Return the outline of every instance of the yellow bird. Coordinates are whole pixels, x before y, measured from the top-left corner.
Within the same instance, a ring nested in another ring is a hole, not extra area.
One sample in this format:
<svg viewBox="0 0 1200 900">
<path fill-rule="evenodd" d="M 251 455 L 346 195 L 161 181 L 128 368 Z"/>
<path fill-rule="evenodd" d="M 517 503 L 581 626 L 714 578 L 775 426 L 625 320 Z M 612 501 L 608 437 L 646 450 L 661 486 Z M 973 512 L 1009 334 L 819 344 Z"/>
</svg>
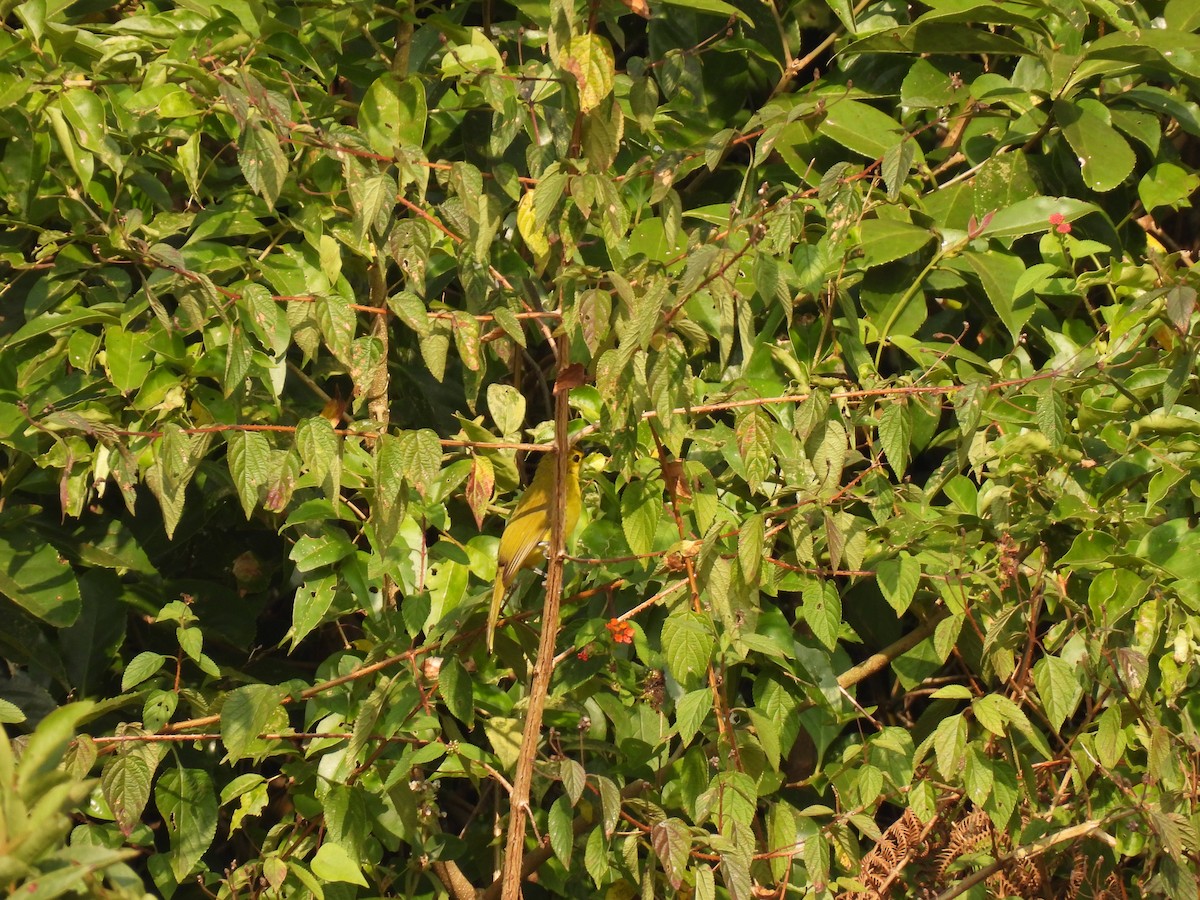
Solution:
<svg viewBox="0 0 1200 900">
<path fill-rule="evenodd" d="M 504 529 L 498 546 L 497 569 L 487 623 L 486 640 L 488 651 L 492 650 L 495 628 L 506 593 L 521 569 L 534 567 L 544 556 L 551 530 L 550 513 L 556 470 L 556 452 L 549 452 L 539 462 L 532 481 L 517 503 Z M 583 453 L 576 448 L 570 451 L 565 492 L 564 536 L 570 536 L 578 520 L 581 507 L 581 492 L 579 474 Z"/>
</svg>

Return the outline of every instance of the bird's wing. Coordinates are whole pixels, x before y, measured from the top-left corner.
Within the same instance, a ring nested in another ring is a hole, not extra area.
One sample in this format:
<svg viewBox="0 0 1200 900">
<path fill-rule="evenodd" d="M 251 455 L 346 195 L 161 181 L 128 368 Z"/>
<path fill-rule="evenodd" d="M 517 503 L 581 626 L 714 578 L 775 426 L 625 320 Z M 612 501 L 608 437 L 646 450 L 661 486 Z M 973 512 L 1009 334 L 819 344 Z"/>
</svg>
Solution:
<svg viewBox="0 0 1200 900">
<path fill-rule="evenodd" d="M 526 565 L 531 555 L 548 537 L 545 531 L 539 532 L 534 529 L 520 528 L 521 520 L 530 517 L 546 517 L 548 503 L 534 501 L 528 504 L 519 503 L 510 520 L 502 537 L 501 556 L 503 560 L 503 580 L 506 586 L 512 583 L 520 569 Z M 505 545 L 503 538 L 512 535 L 512 543 Z"/>
</svg>

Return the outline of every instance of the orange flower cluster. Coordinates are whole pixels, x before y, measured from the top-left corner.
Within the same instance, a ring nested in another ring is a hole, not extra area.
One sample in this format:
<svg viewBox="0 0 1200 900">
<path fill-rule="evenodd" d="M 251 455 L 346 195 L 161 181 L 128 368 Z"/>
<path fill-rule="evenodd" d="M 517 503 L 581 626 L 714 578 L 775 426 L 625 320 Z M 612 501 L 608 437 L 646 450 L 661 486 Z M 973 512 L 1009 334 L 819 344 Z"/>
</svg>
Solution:
<svg viewBox="0 0 1200 900">
<path fill-rule="evenodd" d="M 630 644 L 634 641 L 634 635 L 633 628 L 629 623 L 613 618 L 606 625 L 615 643 Z"/>
</svg>

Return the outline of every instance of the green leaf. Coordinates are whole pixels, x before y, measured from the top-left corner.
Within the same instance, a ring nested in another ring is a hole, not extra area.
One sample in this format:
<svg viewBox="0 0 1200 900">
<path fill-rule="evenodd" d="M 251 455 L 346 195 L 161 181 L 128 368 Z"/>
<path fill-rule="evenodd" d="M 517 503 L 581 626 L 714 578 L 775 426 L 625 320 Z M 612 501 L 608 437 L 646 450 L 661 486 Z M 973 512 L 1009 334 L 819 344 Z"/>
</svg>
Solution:
<svg viewBox="0 0 1200 900">
<path fill-rule="evenodd" d="M 455 657 L 444 658 L 438 677 L 438 690 L 449 713 L 470 728 L 474 722 L 474 701 L 472 679 L 460 660 Z"/>
<path fill-rule="evenodd" d="M 435 432 L 427 428 L 403 432 L 399 435 L 397 449 L 401 475 L 423 496 L 427 496 L 429 489 L 437 479 L 441 464 L 442 454 L 440 442 Z"/>
<path fill-rule="evenodd" d="M 720 867 L 724 883 L 731 900 L 752 900 L 754 894 L 751 876 L 751 850 L 744 845 L 734 847 L 721 853 Z M 807 837 L 804 842 L 804 852 L 806 867 L 806 875 L 818 883 L 823 883 L 827 880 L 824 876 L 826 869 L 820 867 L 818 861 L 827 856 L 827 847 L 819 832 Z"/>
<path fill-rule="evenodd" d="M 569 798 L 564 795 L 558 797 L 551 806 L 548 816 L 547 827 L 551 847 L 563 866 L 569 869 L 570 865 L 574 839 L 572 825 L 574 816 L 574 812 Z"/>
<path fill-rule="evenodd" d="M 1187 334 L 1190 328 L 1191 317 L 1197 306 L 1197 291 L 1189 285 L 1176 284 L 1168 292 L 1166 300 L 1166 309 L 1169 317 L 1181 335 Z M 1172 404 L 1172 400 L 1166 398 L 1164 392 L 1164 408 L 1169 409 Z M 1185 368 L 1190 360 L 1184 359 L 1176 368 Z"/>
<path fill-rule="evenodd" d="M 1173 163 L 1163 162 L 1150 168 L 1138 182 L 1138 196 L 1146 210 L 1152 212 L 1159 207 L 1176 209 L 1190 205 L 1190 198 L 1200 186 L 1200 177 Z"/>
<path fill-rule="evenodd" d="M 90 701 L 79 701 L 53 709 L 40 721 L 26 742 L 21 753 L 19 770 L 15 779 L 11 777 L 11 768 L 4 782 L 6 793 L 15 784 L 16 792 L 27 805 L 32 805 L 53 785 L 61 782 L 60 765 L 68 746 L 80 721 L 93 712 L 94 704 Z M 8 747 L 7 738 L 3 738 L 4 748 Z"/>
<path fill-rule="evenodd" d="M 942 719 L 932 735 L 933 746 L 937 760 L 937 767 L 945 779 L 956 779 L 963 764 L 968 730 L 966 721 L 961 713 Z"/>
<path fill-rule="evenodd" d="M 982 253 L 968 251 L 963 253 L 963 258 L 975 272 L 992 307 L 1008 329 L 1014 340 L 1018 340 L 1025 325 L 1033 314 L 1036 308 L 1034 299 L 1031 293 L 1018 294 L 1018 287 L 1025 270 L 1023 262 L 1015 255 L 997 252 Z"/>
<path fill-rule="evenodd" d="M 675 726 L 682 746 L 688 746 L 703 724 L 708 714 L 712 709 L 712 693 L 706 689 L 698 689 L 687 693 L 676 701 L 675 714 Z"/>
<path fill-rule="evenodd" d="M 1005 737 L 1008 733 L 1007 724 L 1013 721 L 1026 721 L 1025 716 L 1011 699 L 998 694 L 988 694 L 971 702 L 972 708 L 977 721 L 985 728 L 993 734 L 999 737 Z"/>
<path fill-rule="evenodd" d="M 337 583 L 336 576 L 331 573 L 315 579 L 308 579 L 296 592 L 293 604 L 293 615 L 290 635 L 292 651 L 315 628 L 320 625 L 334 600 Z"/>
<path fill-rule="evenodd" d="M 278 687 L 266 684 L 252 684 L 235 689 L 227 695 L 221 709 L 221 735 L 229 760 L 233 761 L 252 755 L 251 748 L 259 742 L 259 736 L 274 717 L 284 692 Z"/>
<path fill-rule="evenodd" d="M 539 223 L 536 211 L 537 191 L 529 191 L 523 194 L 517 208 L 516 220 L 519 232 L 530 252 L 539 260 L 547 257 L 550 249 L 550 238 L 545 229 L 545 222 Z"/>
<path fill-rule="evenodd" d="M 345 848 L 336 843 L 326 841 L 318 849 L 311 862 L 313 873 L 324 882 L 338 882 L 355 884 L 367 888 L 368 884 L 362 873 L 361 867 L 352 858 Z"/>
<path fill-rule="evenodd" d="M 612 50 L 607 40 L 597 34 L 585 33 L 574 37 L 559 53 L 558 65 L 575 78 L 579 93 L 580 111 L 585 114 L 596 108 L 612 92 L 615 78 L 615 65 Z"/>
<path fill-rule="evenodd" d="M 909 223 L 893 220 L 892 219 L 865 219 L 860 225 L 861 241 L 864 267 L 871 268 L 893 262 L 916 252 L 929 243 L 935 237 L 929 230 Z"/>
<path fill-rule="evenodd" d="M 45 108 L 45 114 L 50 121 L 50 125 L 61 150 L 66 157 L 71 169 L 84 190 L 90 189 L 95 169 L 95 161 L 92 154 L 88 153 L 80 146 L 61 109 L 55 106 Z"/>
<path fill-rule="evenodd" d="M 250 369 L 253 355 L 253 349 L 241 328 L 236 328 L 231 331 L 226 349 L 226 362 L 224 384 L 224 393 L 227 398 L 233 395 L 235 391 L 242 389 L 243 384 Z"/>
<path fill-rule="evenodd" d="M 142 716 L 143 725 L 148 732 L 158 732 L 172 717 L 178 708 L 179 696 L 172 691 L 168 690 L 151 689 L 146 695 L 146 699 L 143 705 Z"/>
<path fill-rule="evenodd" d="M 623 531 L 631 551 L 635 554 L 649 554 L 653 549 L 657 528 L 663 512 L 662 493 L 661 488 L 655 483 L 645 480 L 637 480 L 627 485 L 621 494 L 621 518 Z"/>
<path fill-rule="evenodd" d="M 135 656 L 126 667 L 121 680 L 122 691 L 128 691 L 158 672 L 166 660 L 166 656 L 150 651 L 142 651 Z"/>
<path fill-rule="evenodd" d="M 886 407 L 881 415 L 878 430 L 881 445 L 889 463 L 897 478 L 902 478 L 908 463 L 912 436 L 912 422 L 906 404 L 893 402 Z"/>
<path fill-rule="evenodd" d="M 835 649 L 840 632 L 842 612 L 841 599 L 835 586 L 824 579 L 812 577 L 806 579 L 802 593 L 802 616 L 815 636 L 827 649 Z"/>
<path fill-rule="evenodd" d="M 19 724 L 26 721 L 26 716 L 18 706 L 6 700 L 0 699 L 0 725 L 15 724 Z"/>
<path fill-rule="evenodd" d="M 65 90 L 60 96 L 59 105 L 67 120 L 75 129 L 79 145 L 94 154 L 118 176 L 124 171 L 126 158 L 120 153 L 120 149 L 108 134 L 104 104 L 96 92 L 82 87 Z"/>
<path fill-rule="evenodd" d="M 1127 741 L 1122 724 L 1122 715 L 1118 705 L 1110 706 L 1098 717 L 1095 744 L 1099 762 L 1105 769 L 1113 770 L 1120 764 L 1127 746 Z"/>
<path fill-rule="evenodd" d="M 1178 518 L 1157 525 L 1145 534 L 1137 546 L 1136 555 L 1182 581 L 1200 581 L 1200 533 L 1188 519 Z"/>
<path fill-rule="evenodd" d="M 651 844 L 663 867 L 664 874 L 674 890 L 679 890 L 683 882 L 691 847 L 691 837 L 687 825 L 679 819 L 667 818 L 654 824 L 651 828 L 650 835 Z"/>
<path fill-rule="evenodd" d="M 898 143 L 906 141 L 913 146 L 916 161 L 923 161 L 923 156 L 915 143 L 907 140 L 907 133 L 903 126 L 887 114 L 865 103 L 850 99 L 843 99 L 830 104 L 827 116 L 819 129 L 820 134 L 855 152 L 873 160 L 883 160 Z"/>
<path fill-rule="evenodd" d="M 524 425 L 526 413 L 526 402 L 524 396 L 515 388 L 510 385 L 500 384 L 491 384 L 487 390 L 487 403 L 494 422 L 502 435 L 516 435 Z"/>
<path fill-rule="evenodd" d="M 780 730 L 780 724 L 777 720 L 765 716 L 756 709 L 752 709 L 747 712 L 754 727 L 754 733 L 771 769 L 778 770 L 782 753 Z"/>
<path fill-rule="evenodd" d="M 1036 416 L 1039 428 L 1046 437 L 1051 447 L 1056 448 L 1062 444 L 1066 436 L 1067 430 L 1067 412 L 1066 401 L 1061 392 L 1051 383 L 1039 397 L 1036 409 Z"/>
<path fill-rule="evenodd" d="M 877 582 L 882 594 L 898 616 L 903 615 L 911 604 L 920 581 L 921 567 L 918 560 L 905 551 L 901 551 L 897 557 L 883 560 L 876 565 Z"/>
<path fill-rule="evenodd" d="M 238 162 L 248 185 L 266 201 L 272 210 L 281 193 L 288 171 L 288 161 L 273 130 L 268 126 L 258 121 L 251 120 L 243 127 L 238 144 Z"/>
<path fill-rule="evenodd" d="M 325 566 L 332 565 L 354 553 L 354 546 L 342 531 L 332 528 L 320 535 L 301 537 L 294 546 L 290 556 L 300 572 L 307 572 Z"/>
<path fill-rule="evenodd" d="M 297 426 L 295 440 L 302 462 L 317 483 L 321 484 L 326 496 L 332 500 L 338 498 L 341 481 L 341 440 L 336 434 L 332 423 L 321 415 L 303 419 Z"/>
<path fill-rule="evenodd" d="M 235 431 L 227 434 L 227 461 L 232 479 L 239 496 L 245 516 L 249 520 L 259 501 L 259 489 L 269 481 L 271 466 L 271 449 L 264 435 L 257 432 Z"/>
<path fill-rule="evenodd" d="M 401 80 L 388 71 L 374 81 L 363 96 L 359 109 L 359 124 L 370 146 L 375 152 L 385 156 L 395 156 L 400 148 L 406 146 L 420 148 L 423 143 L 428 113 L 423 82 L 415 77 Z"/>
<path fill-rule="evenodd" d="M 385 381 L 385 371 L 384 345 L 380 339 L 372 336 L 359 336 L 352 341 L 349 353 L 349 373 L 354 383 L 355 394 L 361 396 L 372 396 L 380 384 Z"/>
<path fill-rule="evenodd" d="M 123 835 L 129 836 L 140 821 L 151 792 L 151 769 L 146 757 L 137 753 L 128 753 L 115 756 L 105 765 L 101 775 L 101 788 L 105 799 Z"/>
<path fill-rule="evenodd" d="M 236 797 L 238 801 L 237 807 L 232 812 L 229 822 L 229 829 L 230 835 L 242 827 L 245 819 L 260 817 L 269 802 L 268 787 L 266 781 L 256 775 L 251 775 L 256 781 L 246 786 L 241 787 Z M 222 803 L 227 802 L 222 791 Z"/>
<path fill-rule="evenodd" d="M 607 881 L 609 870 L 609 848 L 602 828 L 597 827 L 591 830 L 585 848 L 584 866 L 597 888 L 601 886 Z"/>
<path fill-rule="evenodd" d="M 1165 65 L 1183 74 L 1193 77 L 1200 76 L 1200 63 L 1196 60 L 1200 52 L 1200 39 L 1195 35 L 1173 30 L 1148 27 L 1128 30 L 1123 29 L 1100 37 L 1090 43 L 1087 48 L 1088 59 L 1111 59 L 1125 62 L 1148 64 L 1155 67 Z"/>
<path fill-rule="evenodd" d="M 1083 694 L 1083 687 L 1079 680 L 1083 672 L 1076 666 L 1057 656 L 1045 656 L 1034 665 L 1033 672 L 1034 683 L 1050 725 L 1055 731 L 1059 731 L 1066 718 L 1073 713 Z"/>
<path fill-rule="evenodd" d="M 0 534 L 0 592 L 30 614 L 52 626 L 62 628 L 73 624 L 79 615 L 81 607 L 79 585 L 72 567 L 53 546 L 29 531 L 12 530 Z"/>
<path fill-rule="evenodd" d="M 181 648 L 191 661 L 199 662 L 202 656 L 203 640 L 203 633 L 198 627 L 179 626 L 175 631 Z"/>
<path fill-rule="evenodd" d="M 344 363 L 351 362 L 351 348 L 356 328 L 356 318 L 348 300 L 339 295 L 324 293 L 317 296 L 314 306 L 315 318 L 326 345 L 336 358 Z"/>
<path fill-rule="evenodd" d="M 559 776 L 572 806 L 578 804 L 586 787 L 587 774 L 584 768 L 578 761 L 568 758 L 560 760 Z"/>
<path fill-rule="evenodd" d="M 886 186 L 888 199 L 893 202 L 899 199 L 903 187 L 911 171 L 916 155 L 916 146 L 914 142 L 909 140 L 902 140 L 891 148 L 884 156 L 880 170 Z"/>
<path fill-rule="evenodd" d="M 999 33 L 951 21 L 918 21 L 915 25 L 904 27 L 886 27 L 875 33 L 852 43 L 843 52 L 853 56 L 874 53 L 882 54 L 899 53 L 940 55 L 949 54 L 990 54 L 1013 56 L 1033 53 L 1026 43 Z M 987 7 L 979 7 L 983 12 Z"/>
<path fill-rule="evenodd" d="M 771 419 L 760 407 L 753 407 L 739 417 L 735 429 L 738 450 L 746 469 L 746 481 L 752 491 L 758 491 L 772 470 Z"/>
<path fill-rule="evenodd" d="M 610 100 L 602 103 L 586 115 L 583 124 L 583 154 L 592 171 L 600 173 L 610 169 L 617 157 L 624 132 L 624 114 L 619 104 Z"/>
<path fill-rule="evenodd" d="M 206 771 L 179 766 L 165 770 L 155 788 L 156 804 L 170 839 L 170 867 L 177 883 L 182 883 L 192 871 L 208 849 L 215 835 L 218 809 L 210 777 Z"/>
<path fill-rule="evenodd" d="M 1052 215 L 1061 215 L 1063 222 L 1070 223 L 1100 208 L 1091 203 L 1068 197 L 1053 197 L 1039 196 L 1020 201 L 1007 208 L 998 210 L 981 232 L 983 236 L 1000 238 L 1017 237 L 1045 232 L 1054 227 L 1049 220 Z"/>
<path fill-rule="evenodd" d="M 498 760 L 502 771 L 512 771 L 515 767 L 521 748 L 523 728 L 521 719 L 495 716 L 482 720 L 483 727 L 493 752 Z"/>
<path fill-rule="evenodd" d="M 1054 104 L 1054 114 L 1067 140 L 1080 162 L 1085 183 L 1094 191 L 1106 192 L 1114 189 L 1128 177 L 1136 161 L 1136 157 L 1125 139 L 1110 125 L 1106 108 L 1096 99 L 1082 99 L 1078 102 L 1057 99 Z"/>
<path fill-rule="evenodd" d="M 491 311 L 496 323 L 502 328 L 506 335 L 510 337 L 521 347 L 527 347 L 527 340 L 520 321 L 512 310 L 505 306 L 496 306 Z"/>
<path fill-rule="evenodd" d="M 982 807 L 990 797 L 994 781 L 994 773 L 991 760 L 984 755 L 977 744 L 971 744 L 967 750 L 965 767 L 963 777 L 963 782 L 967 795 L 976 806 Z"/>
<path fill-rule="evenodd" d="M 1057 561 L 1060 566 L 1072 566 L 1106 568 L 1112 564 L 1112 558 L 1117 549 L 1117 540 L 1111 535 L 1102 531 L 1087 530 L 1082 532 L 1075 537 L 1069 550 Z"/>
<path fill-rule="evenodd" d="M 829 420 L 824 423 L 820 440 L 812 457 L 812 461 L 822 493 L 827 496 L 838 490 L 847 458 L 847 434 L 843 425 L 838 420 Z"/>
<path fill-rule="evenodd" d="M 748 584 L 757 583 L 761 572 L 764 547 L 764 538 L 765 524 L 762 515 L 752 515 L 744 522 L 738 536 L 738 559 L 744 582 Z"/>
<path fill-rule="evenodd" d="M 108 305 L 49 311 L 30 319 L 5 341 L 3 346 L 7 349 L 12 349 L 36 337 L 61 333 L 77 333 L 75 330 L 87 325 L 100 324 L 113 327 L 114 334 L 123 330 L 115 325 L 118 320 L 119 309 L 112 304 Z"/>
<path fill-rule="evenodd" d="M 745 11 L 734 5 L 720 0 L 660 0 L 665 6 L 678 6 L 690 12 L 705 13 L 727 19 L 736 18 L 751 28 L 755 28 L 755 23 Z"/>
<path fill-rule="evenodd" d="M 117 326 L 113 326 L 105 329 L 104 351 L 105 355 L 105 365 L 114 386 L 123 393 L 132 393 L 140 388 L 151 371 L 152 364 L 150 360 L 149 340 L 147 334 L 128 330 Z"/>
<path fill-rule="evenodd" d="M 684 612 L 670 615 L 663 623 L 661 635 L 661 645 L 668 669 L 677 681 L 685 685 L 694 684 L 712 661 L 715 644 L 709 621 L 698 613 Z"/>
<path fill-rule="evenodd" d="M 619 821 L 622 802 L 620 792 L 615 783 L 610 779 L 604 776 L 598 776 L 597 780 L 601 801 L 604 834 L 606 838 L 611 838 Z"/>
<path fill-rule="evenodd" d="M 441 63 L 442 76 L 452 78 L 466 74 L 489 70 L 499 70 L 503 68 L 503 60 L 496 49 L 483 33 L 478 27 L 468 30 L 469 39 L 465 42 L 449 45 Z"/>
</svg>

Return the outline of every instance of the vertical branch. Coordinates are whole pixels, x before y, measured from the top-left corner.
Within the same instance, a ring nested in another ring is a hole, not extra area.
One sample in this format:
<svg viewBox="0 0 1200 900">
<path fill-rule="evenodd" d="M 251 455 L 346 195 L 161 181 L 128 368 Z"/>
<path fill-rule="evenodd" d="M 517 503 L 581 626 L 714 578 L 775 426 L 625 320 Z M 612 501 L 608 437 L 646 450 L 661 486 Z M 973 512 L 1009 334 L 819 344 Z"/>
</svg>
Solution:
<svg viewBox="0 0 1200 900">
<path fill-rule="evenodd" d="M 367 403 L 370 418 L 378 427 L 379 434 L 385 432 L 390 422 L 389 388 L 390 384 L 388 365 L 389 345 L 385 260 L 380 250 L 376 247 L 374 263 L 368 269 L 370 304 L 384 311 L 374 314 L 370 334 L 381 343 L 380 362 L 372 376 L 368 390 Z M 396 603 L 397 587 L 390 577 L 385 576 L 382 585 L 385 602 L 393 609 Z M 374 444 L 374 452 L 378 453 L 380 444 L 377 440 Z"/>
<path fill-rule="evenodd" d="M 398 10 L 402 20 L 397 24 L 395 43 L 395 52 L 392 59 L 391 68 L 392 73 L 398 78 L 404 78 L 408 73 L 412 40 L 414 31 L 415 5 L 410 1 L 399 5 Z"/>
<path fill-rule="evenodd" d="M 510 812 L 502 878 L 502 900 L 516 900 L 520 897 L 526 825 L 534 763 L 540 743 L 542 721 L 555 656 L 563 582 L 563 552 L 565 544 L 565 486 L 569 467 L 567 426 L 569 413 L 568 396 L 569 387 L 561 367 L 555 387 L 555 446 L 557 451 L 553 497 L 550 509 L 551 535 L 547 555 L 548 569 L 540 639 L 532 675 L 528 709 L 510 800 Z M 569 359 L 566 335 L 558 337 L 558 358 L 561 363 Z"/>
<path fill-rule="evenodd" d="M 370 301 L 371 305 L 384 311 L 375 314 L 371 326 L 371 336 L 382 344 L 381 360 L 372 377 L 367 400 L 369 414 L 372 421 L 386 430 L 390 421 L 389 390 L 389 373 L 387 363 L 389 343 L 385 262 L 377 247 L 375 261 L 369 269 Z"/>
<path fill-rule="evenodd" d="M 722 689 L 723 678 L 719 677 L 712 661 L 707 664 L 706 675 L 713 698 L 713 707 L 720 736 L 727 744 L 735 769 L 744 772 L 735 730 L 732 726 L 728 709 Z M 677 460 L 668 461 L 670 452 L 661 441 L 658 431 L 651 421 L 650 430 L 658 451 L 662 472 L 668 493 L 669 508 L 676 523 L 681 542 L 687 539 L 683 518 L 679 510 L 679 493 L 681 485 L 686 489 L 686 484 L 683 480 L 681 463 Z M 697 613 L 704 614 L 693 557 L 684 554 L 683 560 L 691 595 L 692 608 Z"/>
</svg>

